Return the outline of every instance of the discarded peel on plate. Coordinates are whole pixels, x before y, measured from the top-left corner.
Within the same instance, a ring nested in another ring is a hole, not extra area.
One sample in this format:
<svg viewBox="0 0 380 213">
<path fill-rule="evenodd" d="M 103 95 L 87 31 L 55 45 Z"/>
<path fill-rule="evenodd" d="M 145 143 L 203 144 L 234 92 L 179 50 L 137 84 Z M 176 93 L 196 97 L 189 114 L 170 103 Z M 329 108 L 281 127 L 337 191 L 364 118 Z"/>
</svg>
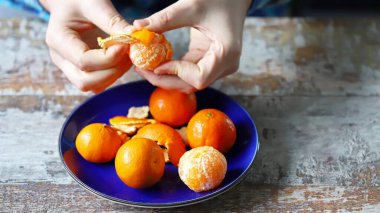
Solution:
<svg viewBox="0 0 380 213">
<path fill-rule="evenodd" d="M 154 70 L 158 66 L 165 62 L 170 60 L 173 53 L 173 49 L 171 43 L 167 40 L 163 34 L 153 32 L 146 29 L 142 29 L 133 33 L 130 35 L 124 34 L 112 35 L 106 38 L 98 38 L 98 43 L 100 47 L 106 49 L 113 45 L 120 44 L 125 44 L 130 45 L 128 54 L 133 64 L 137 67 L 147 70 Z"/>
</svg>

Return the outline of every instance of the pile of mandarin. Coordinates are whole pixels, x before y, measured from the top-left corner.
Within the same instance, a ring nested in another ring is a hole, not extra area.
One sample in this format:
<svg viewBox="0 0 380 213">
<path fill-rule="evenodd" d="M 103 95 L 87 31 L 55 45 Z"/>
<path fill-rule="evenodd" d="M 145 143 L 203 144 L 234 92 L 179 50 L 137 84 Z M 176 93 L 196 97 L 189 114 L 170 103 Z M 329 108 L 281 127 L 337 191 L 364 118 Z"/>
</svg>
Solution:
<svg viewBox="0 0 380 213">
<path fill-rule="evenodd" d="M 234 144 L 236 139 L 236 130 L 234 124 L 226 114 L 219 110 L 210 108 L 197 111 L 197 101 L 194 93 L 187 94 L 172 90 L 167 90 L 157 87 L 150 96 L 149 106 L 135 107 L 129 108 L 126 116 L 117 116 L 109 118 L 109 124 L 93 123 L 86 126 L 80 131 L 76 139 L 76 147 L 80 155 L 88 161 L 95 163 L 104 163 L 114 160 L 115 167 L 118 177 L 127 185 L 134 188 L 147 188 L 159 182 L 164 173 L 166 162 L 178 167 L 178 173 L 181 180 L 192 190 L 198 192 L 210 190 L 220 185 L 224 178 L 227 170 L 227 162 L 224 154 L 228 152 Z"/>
<path fill-rule="evenodd" d="M 115 168 L 118 176 L 127 186 L 135 188 L 147 188 L 159 182 L 165 172 L 165 163 L 170 163 L 177 167 L 180 179 L 193 191 L 198 192 L 210 190 L 219 186 L 225 177 L 227 170 L 227 162 L 224 154 L 230 150 L 236 141 L 236 129 L 230 118 L 220 110 L 208 108 L 197 111 L 197 102 L 195 93 L 187 94 L 172 90 L 156 88 L 150 96 L 149 101 L 149 106 L 132 107 L 128 109 L 128 115 L 121 115 L 110 118 L 108 124 L 94 123 L 85 126 L 78 134 L 75 142 L 77 150 L 85 160 L 95 163 L 104 163 L 114 160 Z M 105 47 L 121 42 L 127 42 L 130 46 L 130 58 L 135 65 L 151 70 L 171 57 L 172 51 L 170 44 L 163 35 L 142 30 L 136 32 L 130 36 L 117 35 L 98 40 L 100 46 Z M 152 56 L 147 63 L 146 59 Z"/>
</svg>

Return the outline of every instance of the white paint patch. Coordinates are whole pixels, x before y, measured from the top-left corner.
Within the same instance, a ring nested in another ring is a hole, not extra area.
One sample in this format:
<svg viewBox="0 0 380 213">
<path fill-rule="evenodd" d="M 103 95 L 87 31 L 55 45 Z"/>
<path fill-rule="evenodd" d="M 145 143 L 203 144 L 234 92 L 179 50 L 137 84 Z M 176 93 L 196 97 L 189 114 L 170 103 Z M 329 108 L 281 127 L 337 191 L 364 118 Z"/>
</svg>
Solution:
<svg viewBox="0 0 380 213">
<path fill-rule="evenodd" d="M 304 47 L 306 44 L 305 39 L 302 34 L 298 34 L 300 35 L 296 35 L 294 38 L 294 40 L 296 47 Z"/>
</svg>

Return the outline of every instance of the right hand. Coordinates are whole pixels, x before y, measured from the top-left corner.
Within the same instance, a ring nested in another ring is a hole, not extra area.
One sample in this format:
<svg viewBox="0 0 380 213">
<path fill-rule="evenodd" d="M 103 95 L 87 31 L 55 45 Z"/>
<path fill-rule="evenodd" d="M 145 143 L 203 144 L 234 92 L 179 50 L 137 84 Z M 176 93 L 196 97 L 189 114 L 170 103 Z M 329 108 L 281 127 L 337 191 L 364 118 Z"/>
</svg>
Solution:
<svg viewBox="0 0 380 213">
<path fill-rule="evenodd" d="M 219 79 L 236 72 L 239 66 L 240 59 L 242 48 L 242 39 L 244 22 L 247 10 L 251 4 L 251 0 L 179 0 L 173 4 L 166 8 L 144 19 L 135 20 L 134 24 L 136 28 L 144 28 L 157 32 L 163 32 L 182 27 L 191 27 L 189 50 L 180 60 L 172 60 L 163 64 L 156 68 L 153 72 L 140 69 L 135 70 L 154 85 L 168 89 L 175 89 L 187 93 L 203 89 Z"/>
<path fill-rule="evenodd" d="M 127 54 L 129 47 L 124 45 L 116 45 L 109 48 L 107 50 L 99 49 L 96 38 L 99 36 L 106 36 L 106 34 L 122 34 L 131 32 L 131 27 L 115 9 L 110 0 L 87 0 L 83 1 L 71 0 L 58 1 L 50 0 L 40 0 L 42 5 L 49 11 L 51 15 L 46 34 L 46 42 L 48 46 L 52 60 L 64 73 L 73 84 L 83 91 L 92 91 L 96 93 L 103 91 L 133 66 Z"/>
</svg>

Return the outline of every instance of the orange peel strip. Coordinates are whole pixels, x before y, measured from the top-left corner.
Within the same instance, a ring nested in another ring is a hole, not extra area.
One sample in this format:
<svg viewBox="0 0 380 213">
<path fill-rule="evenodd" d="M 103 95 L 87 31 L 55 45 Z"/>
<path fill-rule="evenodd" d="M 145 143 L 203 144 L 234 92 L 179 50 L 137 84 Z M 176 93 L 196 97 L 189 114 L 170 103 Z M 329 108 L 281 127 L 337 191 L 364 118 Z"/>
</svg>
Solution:
<svg viewBox="0 0 380 213">
<path fill-rule="evenodd" d="M 108 48 L 113 45 L 118 44 L 132 44 L 138 42 L 139 42 L 139 40 L 130 36 L 131 35 L 123 34 L 114 34 L 116 35 L 112 35 L 106 38 L 97 37 L 98 44 L 101 48 L 105 49 Z"/>
</svg>

